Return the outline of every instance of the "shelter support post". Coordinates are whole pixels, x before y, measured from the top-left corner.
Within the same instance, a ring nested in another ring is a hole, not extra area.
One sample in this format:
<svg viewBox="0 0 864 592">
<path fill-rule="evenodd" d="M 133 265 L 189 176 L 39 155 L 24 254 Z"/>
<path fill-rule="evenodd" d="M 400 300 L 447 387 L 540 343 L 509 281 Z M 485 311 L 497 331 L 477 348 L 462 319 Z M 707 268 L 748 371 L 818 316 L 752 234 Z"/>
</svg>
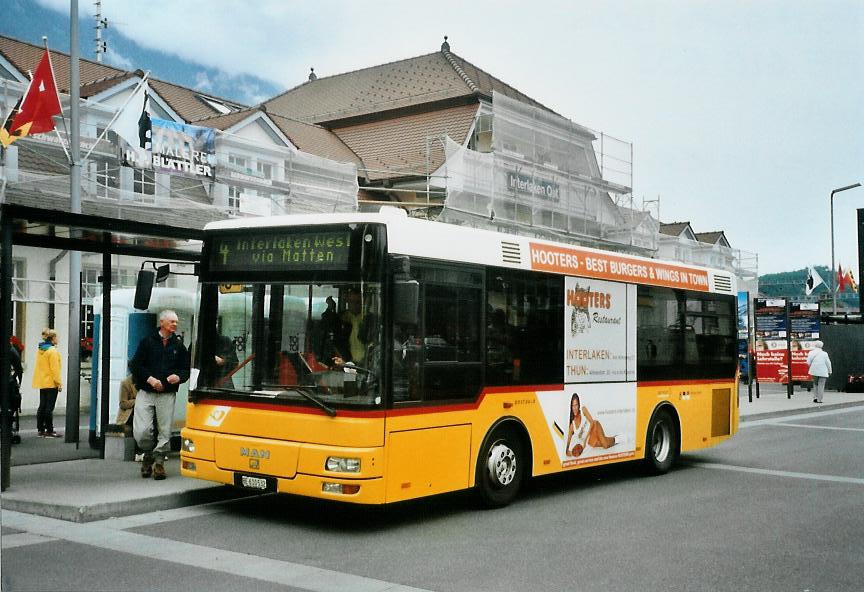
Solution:
<svg viewBox="0 0 864 592">
<path fill-rule="evenodd" d="M 4 212 L 0 221 L 0 276 L 0 368 L 5 369 L 0 382 L 0 491 L 5 491 L 11 483 L 11 460 L 12 394 L 10 390 L 9 372 L 10 366 L 9 347 L 11 332 L 12 310 L 12 228 L 8 215 Z"/>
<path fill-rule="evenodd" d="M 112 286 L 111 277 L 111 254 L 109 248 L 111 241 L 111 233 L 103 232 L 103 242 L 106 247 L 102 255 L 102 300 L 100 350 L 100 366 L 101 400 L 99 420 L 100 432 L 100 458 L 105 459 L 106 430 L 109 419 L 111 364 L 110 360 L 111 348 L 111 290 Z"/>
<path fill-rule="evenodd" d="M 69 260 L 68 323 L 68 365 L 66 387 L 66 428 L 64 442 L 69 443 L 79 443 L 80 387 L 81 374 L 80 359 L 81 265 L 81 251 L 71 251 Z M 78 36 L 78 0 L 70 0 L 70 58 L 69 63 L 70 127 L 69 131 L 70 173 L 70 213 L 81 214 L 81 175 L 80 144 L 80 74 Z"/>
</svg>

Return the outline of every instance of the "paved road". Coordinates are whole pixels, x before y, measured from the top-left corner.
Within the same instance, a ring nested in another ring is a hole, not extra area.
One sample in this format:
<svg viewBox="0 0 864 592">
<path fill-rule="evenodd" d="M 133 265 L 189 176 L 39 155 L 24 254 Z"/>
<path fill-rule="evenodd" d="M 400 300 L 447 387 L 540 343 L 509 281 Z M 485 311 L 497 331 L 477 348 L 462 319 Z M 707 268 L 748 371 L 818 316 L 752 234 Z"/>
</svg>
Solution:
<svg viewBox="0 0 864 592">
<path fill-rule="evenodd" d="M 3 512 L 2 590 L 387 590 L 483 591 L 542 590 L 590 591 L 601 590 L 860 591 L 864 574 L 864 407 L 793 414 L 744 424 L 738 436 L 717 448 L 686 456 L 680 467 L 664 477 L 645 477 L 631 464 L 535 480 L 517 503 L 498 511 L 477 510 L 470 495 L 460 494 L 419 501 L 381 510 L 359 509 L 288 497 L 264 497 L 83 524 L 76 524 L 10 512 Z"/>
</svg>

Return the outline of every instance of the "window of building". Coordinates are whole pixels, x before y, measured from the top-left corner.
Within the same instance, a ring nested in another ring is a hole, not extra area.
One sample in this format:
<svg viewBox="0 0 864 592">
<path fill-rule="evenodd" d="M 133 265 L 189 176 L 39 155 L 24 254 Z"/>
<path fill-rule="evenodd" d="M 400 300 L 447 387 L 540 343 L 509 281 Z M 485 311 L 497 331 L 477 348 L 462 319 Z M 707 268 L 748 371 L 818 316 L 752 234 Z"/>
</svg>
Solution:
<svg viewBox="0 0 864 592">
<path fill-rule="evenodd" d="M 155 175 L 154 171 L 135 168 L 133 171 L 133 192 L 137 195 L 151 196 L 155 195 Z"/>
<path fill-rule="evenodd" d="M 234 154 L 229 154 L 228 161 L 232 168 L 242 171 L 248 171 L 248 160 L 244 157 Z"/>
<path fill-rule="evenodd" d="M 478 116 L 475 123 L 474 133 L 469 144 L 469 148 L 481 152 L 492 152 L 492 128 L 493 118 L 492 114 L 485 113 Z"/>
<path fill-rule="evenodd" d="M 13 267 L 12 274 L 13 300 L 18 301 L 27 301 L 29 292 L 28 289 L 28 284 L 26 274 L 26 263 L 24 259 L 19 259 L 15 258 L 12 263 Z"/>
<path fill-rule="evenodd" d="M 115 190 L 119 188 L 118 168 L 107 161 L 96 160 L 95 165 L 95 174 L 96 196 L 104 198 L 116 198 L 117 194 Z"/>
<path fill-rule="evenodd" d="M 233 214 L 237 214 L 241 212 L 242 189 L 236 186 L 228 186 L 228 199 L 227 204 L 229 213 Z"/>
<path fill-rule="evenodd" d="M 256 169 L 259 175 L 267 179 L 273 179 L 273 164 L 267 162 L 259 161 L 256 164 Z"/>
<path fill-rule="evenodd" d="M 199 99 L 212 108 L 222 114 L 227 114 L 232 112 L 232 109 L 224 103 L 214 98 L 208 97 L 204 95 L 196 95 Z"/>
</svg>

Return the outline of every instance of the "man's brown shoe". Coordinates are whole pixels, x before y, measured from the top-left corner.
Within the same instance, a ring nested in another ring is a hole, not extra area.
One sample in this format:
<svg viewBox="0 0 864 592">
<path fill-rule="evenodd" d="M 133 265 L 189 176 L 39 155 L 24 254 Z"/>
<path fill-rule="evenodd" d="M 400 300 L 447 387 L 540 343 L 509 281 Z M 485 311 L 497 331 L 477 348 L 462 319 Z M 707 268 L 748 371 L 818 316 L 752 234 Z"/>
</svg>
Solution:
<svg viewBox="0 0 864 592">
<path fill-rule="evenodd" d="M 153 459 L 152 455 L 145 454 L 142 460 L 141 470 L 141 474 L 142 478 L 150 478 L 153 474 L 154 459 Z"/>
<path fill-rule="evenodd" d="M 153 466 L 153 476 L 154 480 L 162 480 L 166 479 L 166 474 L 165 469 L 163 463 L 155 463 Z"/>
</svg>

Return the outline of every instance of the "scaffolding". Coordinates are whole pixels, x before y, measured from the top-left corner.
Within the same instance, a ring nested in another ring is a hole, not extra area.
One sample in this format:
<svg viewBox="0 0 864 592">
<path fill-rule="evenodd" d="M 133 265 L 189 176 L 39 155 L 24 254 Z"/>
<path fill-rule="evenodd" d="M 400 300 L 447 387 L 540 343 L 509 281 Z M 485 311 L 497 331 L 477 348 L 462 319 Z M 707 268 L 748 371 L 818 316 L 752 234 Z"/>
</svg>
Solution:
<svg viewBox="0 0 864 592">
<path fill-rule="evenodd" d="M 649 238 L 655 231 L 643 213 L 632 210 L 632 145 L 593 131 L 548 111 L 522 103 L 496 92 L 490 106 L 484 104 L 478 114 L 471 148 L 462 146 L 450 139 L 445 139 L 446 198 L 438 220 L 595 246 L 640 252 L 656 248 Z"/>
</svg>

